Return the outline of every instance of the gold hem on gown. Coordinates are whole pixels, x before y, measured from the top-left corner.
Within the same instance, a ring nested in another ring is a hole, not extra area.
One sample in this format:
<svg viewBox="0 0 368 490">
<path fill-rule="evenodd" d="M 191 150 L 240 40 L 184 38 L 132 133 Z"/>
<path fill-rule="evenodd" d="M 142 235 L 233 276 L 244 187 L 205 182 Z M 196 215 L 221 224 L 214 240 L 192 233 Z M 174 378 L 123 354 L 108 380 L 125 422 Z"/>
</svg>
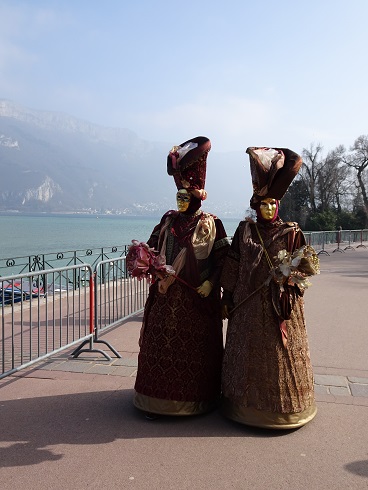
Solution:
<svg viewBox="0 0 368 490">
<path fill-rule="evenodd" d="M 235 421 L 246 425 L 263 428 L 278 429 L 292 429 L 300 427 L 308 423 L 315 417 L 317 410 L 315 403 L 303 411 L 296 413 L 284 413 L 263 411 L 256 409 L 253 407 L 242 406 L 232 402 L 228 399 L 224 397 L 222 404 L 222 408 L 221 410 L 224 416 Z"/>
<path fill-rule="evenodd" d="M 148 396 L 135 392 L 134 401 L 133 400 L 134 406 L 140 410 L 156 414 L 164 415 L 183 416 L 203 414 L 215 409 L 218 405 L 215 401 L 184 401 L 166 400 Z"/>
</svg>

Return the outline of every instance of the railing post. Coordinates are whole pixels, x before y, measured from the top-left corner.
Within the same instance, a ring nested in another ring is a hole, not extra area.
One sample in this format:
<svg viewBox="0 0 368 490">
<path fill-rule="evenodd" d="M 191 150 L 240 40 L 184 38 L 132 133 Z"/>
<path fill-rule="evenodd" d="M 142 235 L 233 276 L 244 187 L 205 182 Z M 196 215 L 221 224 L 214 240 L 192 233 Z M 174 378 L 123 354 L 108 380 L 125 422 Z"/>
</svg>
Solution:
<svg viewBox="0 0 368 490">
<path fill-rule="evenodd" d="M 349 239 L 348 237 L 348 244 L 347 248 L 346 246 L 344 250 L 349 250 L 347 249 L 355 250 L 354 247 L 351 246 L 351 230 L 349 230 L 348 235 Z"/>
<path fill-rule="evenodd" d="M 110 349 L 117 358 L 121 358 L 121 355 L 112 347 L 110 343 L 104 340 L 100 340 L 98 337 L 97 312 L 97 293 L 98 289 L 97 285 L 98 277 L 98 271 L 103 271 L 104 261 L 100 261 L 96 266 L 95 269 L 91 275 L 89 283 L 90 303 L 90 331 L 91 337 L 80 345 L 76 350 L 72 352 L 72 356 L 76 358 L 83 352 L 93 352 L 102 354 L 107 360 L 111 361 L 112 359 L 107 353 L 100 349 L 96 349 L 94 346 L 95 343 L 103 343 Z M 88 342 L 89 344 L 89 348 L 83 348 Z M 105 284 L 105 281 L 101 281 L 101 284 Z M 109 282 L 106 286 L 110 287 Z"/>
<path fill-rule="evenodd" d="M 318 253 L 317 255 L 321 254 L 325 254 L 329 256 L 329 253 L 325 250 L 324 246 L 325 248 L 325 233 L 323 230 L 322 235 L 322 248 Z"/>
<path fill-rule="evenodd" d="M 90 293 L 89 297 L 90 305 L 90 333 L 93 334 L 95 330 L 95 293 L 94 295 L 95 287 L 95 273 L 92 273 L 89 280 Z"/>
<path fill-rule="evenodd" d="M 336 247 L 333 251 L 333 253 L 336 252 L 344 253 L 344 252 L 340 247 L 341 238 L 342 230 L 341 226 L 340 226 L 336 233 L 336 235 L 337 249 Z"/>
<path fill-rule="evenodd" d="M 363 243 L 363 228 L 360 233 L 361 237 L 361 241 L 360 245 L 359 245 L 355 248 L 367 248 Z"/>
</svg>

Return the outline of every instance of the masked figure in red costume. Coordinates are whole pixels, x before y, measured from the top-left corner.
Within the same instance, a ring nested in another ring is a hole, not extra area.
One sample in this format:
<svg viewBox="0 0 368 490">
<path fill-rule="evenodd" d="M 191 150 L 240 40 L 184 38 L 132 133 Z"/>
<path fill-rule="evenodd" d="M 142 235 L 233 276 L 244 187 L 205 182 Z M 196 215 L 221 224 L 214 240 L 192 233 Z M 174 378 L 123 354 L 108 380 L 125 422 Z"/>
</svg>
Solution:
<svg viewBox="0 0 368 490">
<path fill-rule="evenodd" d="M 307 277 L 319 272 L 318 259 L 313 249 L 305 245 L 305 238 L 297 223 L 282 221 L 278 215 L 279 202 L 302 165 L 302 160 L 297 154 L 287 149 L 273 148 L 248 148 L 254 194 L 250 203 L 257 215 L 256 222 L 248 218 L 238 224 L 223 270 L 221 284 L 224 289 L 223 298 L 223 318 L 229 318 L 222 374 L 223 412 L 227 417 L 244 424 L 266 428 L 289 429 L 301 426 L 313 419 L 316 413 L 314 398 L 313 374 L 310 358 L 304 314 L 303 293 L 308 284 Z"/>
<path fill-rule="evenodd" d="M 146 304 L 140 342 L 134 404 L 137 408 L 145 412 L 148 418 L 154 418 L 158 415 L 187 415 L 200 414 L 215 408 L 220 398 L 221 384 L 221 368 L 223 353 L 223 343 L 220 288 L 219 281 L 223 264 L 229 245 L 222 222 L 216 217 L 201 210 L 202 200 L 206 198 L 205 183 L 207 156 L 212 144 L 207 137 L 197 137 L 171 149 L 167 159 L 167 173 L 173 176 L 177 189 L 177 210 L 168 211 L 154 229 L 147 243 L 166 258 L 166 264 L 171 265 L 180 280 L 172 276 L 158 278 L 151 287 Z"/>
</svg>

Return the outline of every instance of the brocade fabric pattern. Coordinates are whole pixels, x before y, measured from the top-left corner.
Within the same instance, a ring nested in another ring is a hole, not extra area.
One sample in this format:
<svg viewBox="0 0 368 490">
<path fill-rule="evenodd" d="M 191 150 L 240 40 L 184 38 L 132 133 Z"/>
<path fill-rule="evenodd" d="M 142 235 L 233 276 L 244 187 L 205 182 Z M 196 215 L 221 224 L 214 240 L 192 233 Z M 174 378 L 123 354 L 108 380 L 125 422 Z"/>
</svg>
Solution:
<svg viewBox="0 0 368 490">
<path fill-rule="evenodd" d="M 304 312 L 304 303 L 302 292 L 293 287 L 289 287 L 288 296 L 293 305 L 290 319 L 286 320 L 286 325 L 288 338 L 286 347 L 283 346 L 280 328 L 280 320 L 275 311 L 272 300 L 272 286 L 264 286 L 235 310 L 228 322 L 222 377 L 222 394 L 236 406 L 251 407 L 263 411 L 285 414 L 302 412 L 314 404 L 313 373 L 310 358 Z M 263 284 L 269 274 L 269 267 L 253 222 L 249 222 L 250 236 L 245 237 L 246 221 L 239 224 L 223 269 L 221 283 L 224 289 L 232 293 L 234 304 L 238 304 Z M 293 251 L 306 243 L 303 235 L 296 223 L 284 223 L 279 218 L 273 223 L 256 223 L 272 261 L 281 249 Z"/>
<path fill-rule="evenodd" d="M 196 291 L 176 279 L 164 295 L 158 291 L 158 281 L 150 287 L 149 296 L 146 303 L 143 322 L 144 330 L 138 360 L 138 369 L 135 387 L 137 393 L 156 399 L 191 402 L 214 401 L 220 397 L 221 383 L 221 367 L 223 355 L 223 340 L 219 280 L 224 259 L 229 246 L 222 223 L 219 219 L 215 218 L 216 232 L 215 243 L 207 260 L 196 260 L 190 241 L 199 219 L 203 218 L 202 211 L 189 216 L 171 210 L 164 215 L 159 225 L 155 227 L 148 244 L 160 251 L 159 237 L 162 226 L 170 220 L 166 252 L 167 264 L 171 264 L 184 245 L 187 249 L 186 263 L 180 274 L 181 278 L 196 289 L 207 278 L 215 285 L 207 298 L 201 298 Z"/>
</svg>

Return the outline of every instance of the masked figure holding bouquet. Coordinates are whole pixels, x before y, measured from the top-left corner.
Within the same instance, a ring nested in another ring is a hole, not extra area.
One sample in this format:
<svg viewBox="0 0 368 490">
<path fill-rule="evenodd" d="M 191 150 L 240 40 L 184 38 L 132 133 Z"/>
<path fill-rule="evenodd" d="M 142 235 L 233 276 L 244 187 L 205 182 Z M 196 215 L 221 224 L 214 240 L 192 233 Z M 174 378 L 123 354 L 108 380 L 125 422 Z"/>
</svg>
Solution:
<svg viewBox="0 0 368 490">
<path fill-rule="evenodd" d="M 297 223 L 282 221 L 278 215 L 279 202 L 302 165 L 302 160 L 297 154 L 287 149 L 271 148 L 248 148 L 253 186 L 253 195 L 250 203 L 257 216 L 256 222 L 249 218 L 239 223 L 223 270 L 221 284 L 224 289 L 223 298 L 223 318 L 229 318 L 224 358 L 222 383 L 223 397 L 223 412 L 227 417 L 247 425 L 267 428 L 288 429 L 299 427 L 312 420 L 316 413 L 313 379 L 304 314 L 303 294 L 309 284 L 308 277 L 319 272 L 319 262 L 314 250 L 306 244 L 304 236 Z"/>
<path fill-rule="evenodd" d="M 155 251 L 159 261 L 166 263 L 166 267 L 154 266 L 154 278 L 145 307 L 144 318 L 141 333 L 134 403 L 137 408 L 145 412 L 148 418 L 154 418 L 158 415 L 190 415 L 203 413 L 215 408 L 220 398 L 221 384 L 221 368 L 223 353 L 223 342 L 220 288 L 219 281 L 223 264 L 229 245 L 222 222 L 216 217 L 201 210 L 201 205 L 207 194 L 204 189 L 207 157 L 211 144 L 208 138 L 197 137 L 171 149 L 167 159 L 167 173 L 173 176 L 177 189 L 177 210 L 168 211 L 154 229 L 146 246 Z M 128 253 L 127 261 L 133 259 Z M 133 275 L 140 274 L 133 270 Z"/>
</svg>

